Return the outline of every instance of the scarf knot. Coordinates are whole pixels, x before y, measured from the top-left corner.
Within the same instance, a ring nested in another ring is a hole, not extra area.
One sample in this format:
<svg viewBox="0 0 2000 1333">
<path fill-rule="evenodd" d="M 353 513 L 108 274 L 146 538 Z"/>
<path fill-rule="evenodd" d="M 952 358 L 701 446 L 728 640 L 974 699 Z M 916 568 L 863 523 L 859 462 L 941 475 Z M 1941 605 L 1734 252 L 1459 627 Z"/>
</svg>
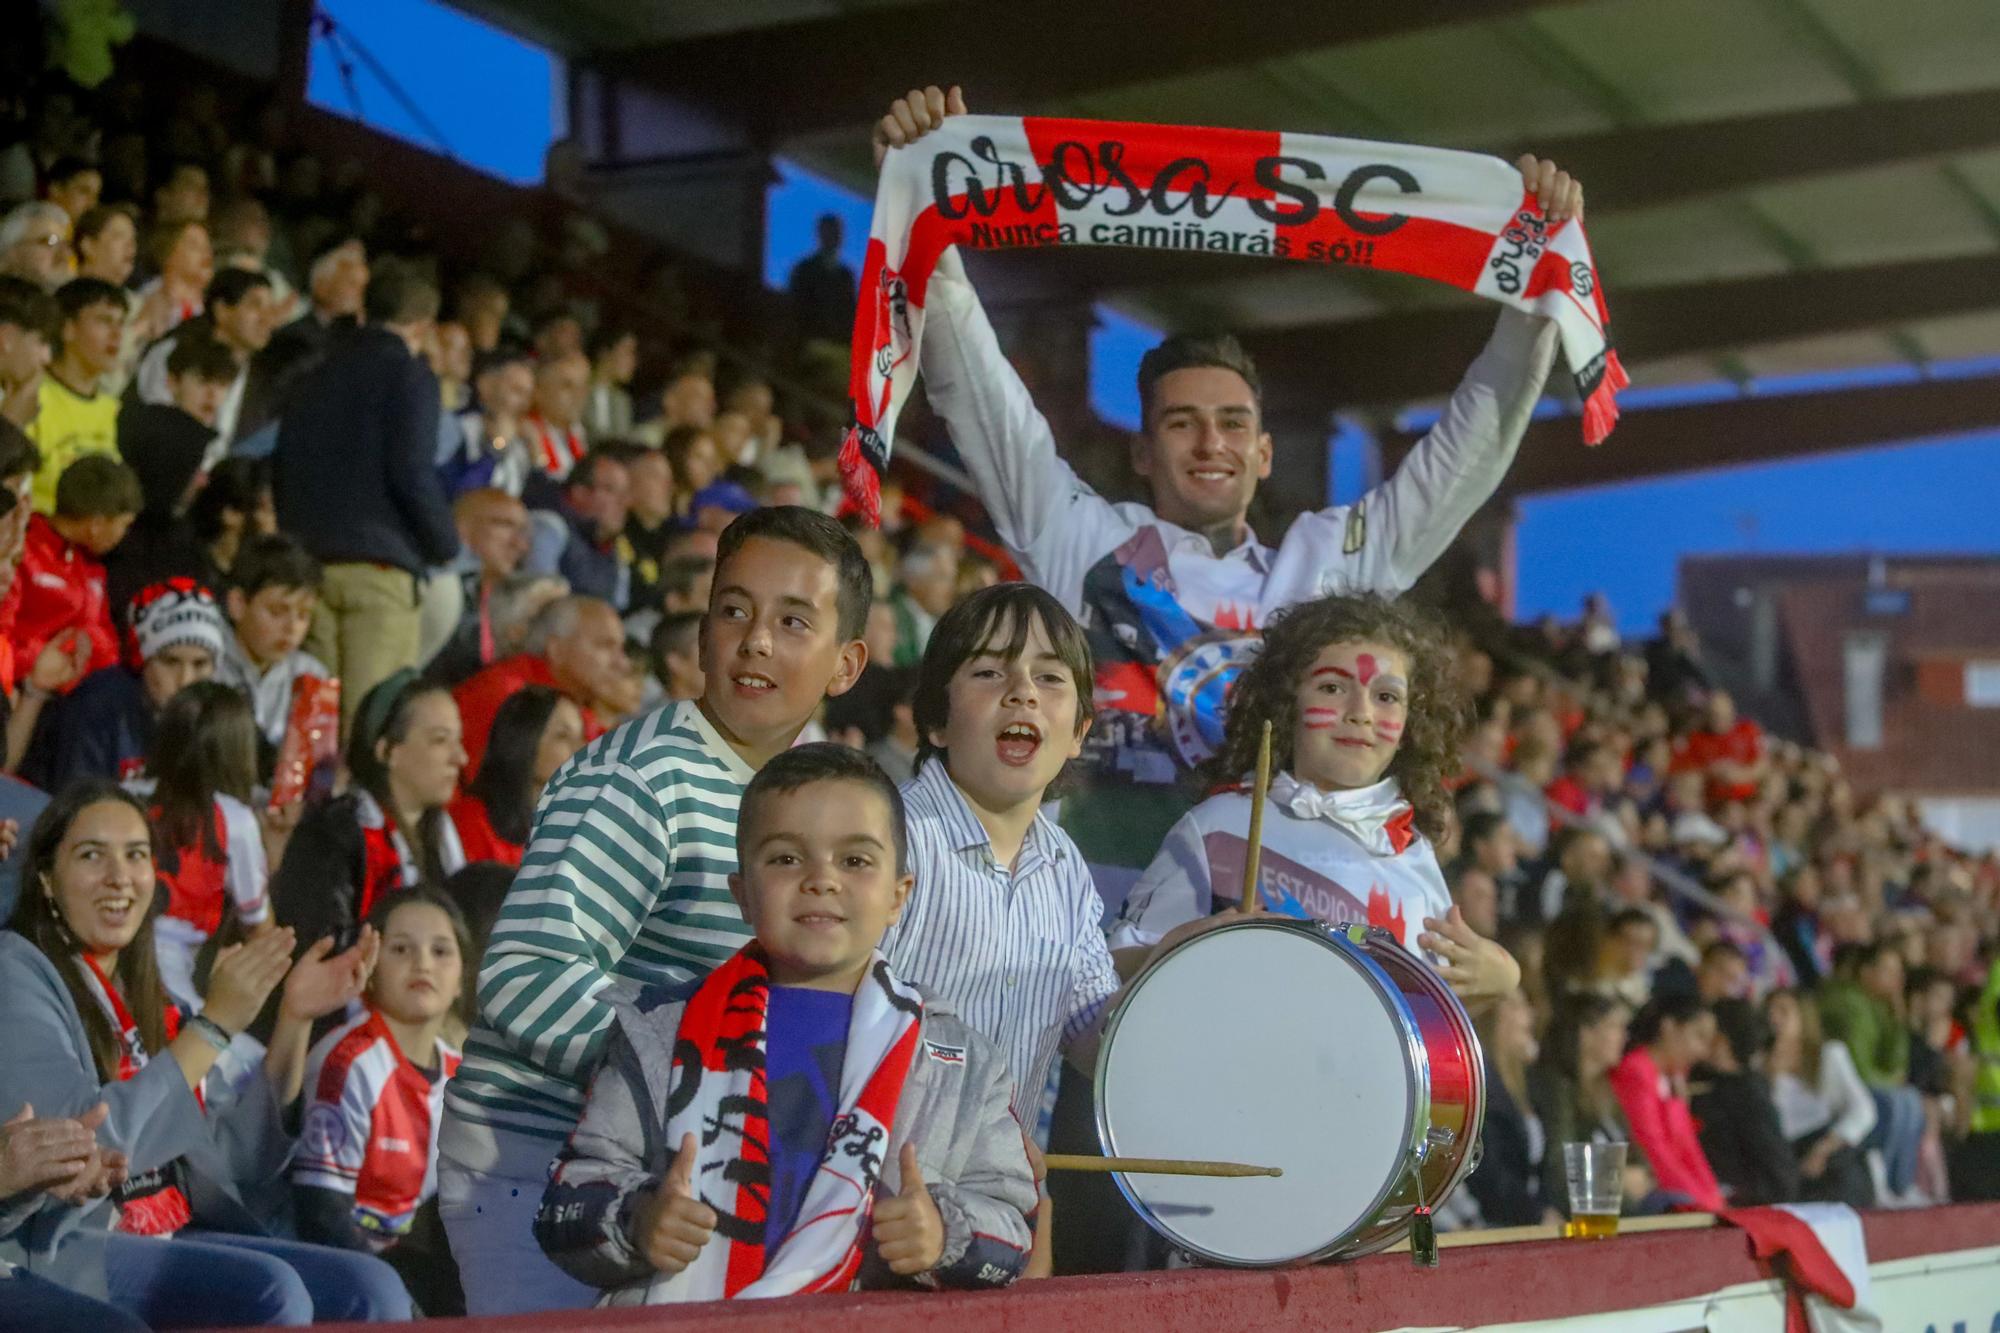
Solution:
<svg viewBox="0 0 2000 1333">
<path fill-rule="evenodd" d="M 1268 799 L 1301 820 L 1323 821 L 1346 832 L 1375 856 L 1398 856 L 1415 841 L 1414 812 L 1394 778 L 1387 778 L 1368 787 L 1330 791 L 1300 781 L 1285 771 L 1272 777 Z"/>
</svg>

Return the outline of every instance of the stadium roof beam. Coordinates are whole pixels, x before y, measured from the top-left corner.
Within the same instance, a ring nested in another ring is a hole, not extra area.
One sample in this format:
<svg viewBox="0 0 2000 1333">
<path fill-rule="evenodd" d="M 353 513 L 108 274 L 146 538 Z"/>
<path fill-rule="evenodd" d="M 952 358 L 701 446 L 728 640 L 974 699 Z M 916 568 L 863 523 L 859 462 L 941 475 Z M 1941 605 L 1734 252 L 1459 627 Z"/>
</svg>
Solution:
<svg viewBox="0 0 2000 1333">
<path fill-rule="evenodd" d="M 1830 333 L 1893 327 L 1910 322 L 2000 308 L 2000 255 L 1986 254 L 1643 288 L 1613 295 L 1612 328 L 1622 357 L 1629 367 L 1657 359 L 1703 354 Z M 1495 312 L 1487 305 L 1400 312 L 1323 325 L 1257 331 L 1243 339 L 1265 373 L 1275 378 L 1305 376 L 1337 384 L 1340 402 L 1394 404 L 1421 400 L 1448 392 L 1491 333 Z"/>
<path fill-rule="evenodd" d="M 1923 380 L 1888 386 L 1731 399 L 1713 403 L 1626 412 L 1605 444 L 1592 448 L 1582 444 L 1577 418 L 1565 415 L 1532 423 L 1502 490 L 1517 495 L 1810 455 L 1928 437 L 2000 430 L 2000 376 Z M 1400 432 L 1384 436 L 1385 465 L 1399 462 L 1416 440 L 1416 433 Z"/>
<path fill-rule="evenodd" d="M 673 96 L 711 109 L 772 145 L 798 133 L 872 121 L 913 80 L 957 80 L 962 69 L 976 69 L 980 106 L 1023 111 L 1057 98 L 1096 92 L 1141 78 L 1150 81 L 1381 38 L 1440 25 L 1491 20 L 1569 0 L 1408 0 L 1378 7 L 1341 4 L 1163 6 L 1160 0 L 1014 0 L 998 6 L 946 2 L 858 8 L 848 14 L 601 53 L 589 61 L 604 74 L 651 82 Z"/>
</svg>

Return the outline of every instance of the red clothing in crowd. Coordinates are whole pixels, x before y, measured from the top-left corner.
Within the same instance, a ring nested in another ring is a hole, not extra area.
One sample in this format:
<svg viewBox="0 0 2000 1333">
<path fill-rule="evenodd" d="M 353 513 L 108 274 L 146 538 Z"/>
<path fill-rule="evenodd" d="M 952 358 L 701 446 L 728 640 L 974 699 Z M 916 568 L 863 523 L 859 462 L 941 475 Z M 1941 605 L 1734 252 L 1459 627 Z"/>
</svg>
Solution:
<svg viewBox="0 0 2000 1333">
<path fill-rule="evenodd" d="M 1750 719 L 1742 718 L 1726 733 L 1699 731 L 1692 733 L 1677 747 L 1673 765 L 1674 771 L 1699 770 L 1705 771 L 1714 763 L 1725 760 L 1744 765 L 1753 765 L 1762 758 L 1764 745 L 1761 727 Z M 1731 783 L 1711 779 L 1708 784 L 1708 800 L 1716 804 L 1731 800 L 1752 800 L 1757 794 L 1758 786 L 1755 782 Z"/>
<path fill-rule="evenodd" d="M 1586 817 L 1591 813 L 1594 802 L 1589 792 L 1571 776 L 1566 774 L 1559 777 L 1545 789 L 1545 796 L 1553 804 L 1565 809 L 1578 818 Z"/>
<path fill-rule="evenodd" d="M 534 684 L 561 690 L 546 659 L 530 654 L 516 654 L 482 669 L 455 689 L 453 695 L 459 709 L 463 731 L 463 742 L 468 761 L 462 776 L 467 783 L 478 774 L 495 718 L 501 705 L 518 690 Z M 597 738 L 605 731 L 590 708 L 578 700 L 586 743 Z"/>
<path fill-rule="evenodd" d="M 1688 1101 L 1676 1095 L 1647 1048 L 1639 1046 L 1629 1051 L 1608 1076 L 1629 1125 L 1632 1140 L 1643 1152 L 1661 1189 L 1688 1197 L 1700 1210 L 1718 1212 L 1725 1206 L 1720 1186 L 1700 1142 Z"/>
<path fill-rule="evenodd" d="M 524 855 L 524 845 L 506 840 L 494 829 L 484 802 L 477 796 L 462 793 L 448 805 L 448 813 L 457 831 L 468 862 L 490 861 L 518 868 Z"/>
<path fill-rule="evenodd" d="M 37 513 L 29 521 L 20 563 L 0 617 L 0 624 L 6 624 L 16 672 L 27 673 L 47 642 L 71 628 L 81 629 L 90 637 L 91 655 L 82 676 L 117 663 L 121 657 L 107 601 L 105 568 L 88 550 L 62 537 L 46 517 Z"/>
</svg>

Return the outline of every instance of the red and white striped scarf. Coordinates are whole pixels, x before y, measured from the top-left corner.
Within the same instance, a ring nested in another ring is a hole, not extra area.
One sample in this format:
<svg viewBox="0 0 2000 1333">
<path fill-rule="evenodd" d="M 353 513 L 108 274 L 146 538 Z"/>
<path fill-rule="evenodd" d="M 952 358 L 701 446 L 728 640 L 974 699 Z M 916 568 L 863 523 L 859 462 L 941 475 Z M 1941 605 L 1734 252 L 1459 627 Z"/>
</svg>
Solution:
<svg viewBox="0 0 2000 1333">
<path fill-rule="evenodd" d="M 574 425 L 558 430 L 538 413 L 532 413 L 523 419 L 523 428 L 532 436 L 538 462 L 543 471 L 557 480 L 563 480 L 589 449 L 582 427 Z"/>
<path fill-rule="evenodd" d="M 771 1178 L 766 1071 L 766 1019 L 770 980 L 759 948 L 743 949 L 708 976 L 687 1003 L 679 1024 L 677 1051 L 698 1053 L 700 1071 L 684 1073 L 678 1057 L 672 1082 L 679 1107 L 671 1112 L 661 1141 L 676 1151 L 685 1134 L 694 1133 L 699 1155 L 693 1177 L 694 1192 L 719 1216 L 716 1236 L 686 1270 L 654 1280 L 646 1294 L 648 1304 L 849 1290 L 860 1270 L 876 1186 L 894 1127 L 895 1112 L 917 1048 L 923 1003 L 916 992 L 895 978 L 878 952 L 855 995 L 838 1092 L 839 1106 L 821 1163 L 806 1192 L 793 1230 L 770 1251 L 764 1246 Z"/>
<path fill-rule="evenodd" d="M 1580 221 L 1549 224 L 1515 168 L 1495 157 L 1467 152 L 1310 135 L 1030 117 L 953 116 L 915 145 L 890 150 L 883 165 L 860 286 L 850 376 L 852 422 L 840 453 L 840 469 L 849 504 L 877 521 L 879 474 L 888 461 L 897 414 L 916 377 L 928 282 L 940 254 L 953 244 L 979 249 L 1098 245 L 1227 253 L 1400 272 L 1437 281 L 1555 321 L 1583 404 L 1583 439 L 1598 444 L 1617 420 L 1616 393 L 1628 383 L 1609 337 L 1603 294 Z"/>
</svg>

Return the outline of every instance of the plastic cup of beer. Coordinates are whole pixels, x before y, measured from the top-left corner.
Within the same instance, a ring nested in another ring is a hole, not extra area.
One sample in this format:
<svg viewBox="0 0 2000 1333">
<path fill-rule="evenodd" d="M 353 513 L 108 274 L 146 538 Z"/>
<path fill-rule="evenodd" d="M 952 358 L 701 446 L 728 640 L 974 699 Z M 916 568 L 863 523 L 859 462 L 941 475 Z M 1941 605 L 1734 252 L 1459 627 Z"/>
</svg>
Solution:
<svg viewBox="0 0 2000 1333">
<path fill-rule="evenodd" d="M 1572 1142 L 1562 1145 L 1571 1215 L 1563 1229 L 1564 1238 L 1601 1239 L 1616 1236 L 1623 1191 L 1623 1176 L 1628 1144 L 1621 1142 Z"/>
</svg>

